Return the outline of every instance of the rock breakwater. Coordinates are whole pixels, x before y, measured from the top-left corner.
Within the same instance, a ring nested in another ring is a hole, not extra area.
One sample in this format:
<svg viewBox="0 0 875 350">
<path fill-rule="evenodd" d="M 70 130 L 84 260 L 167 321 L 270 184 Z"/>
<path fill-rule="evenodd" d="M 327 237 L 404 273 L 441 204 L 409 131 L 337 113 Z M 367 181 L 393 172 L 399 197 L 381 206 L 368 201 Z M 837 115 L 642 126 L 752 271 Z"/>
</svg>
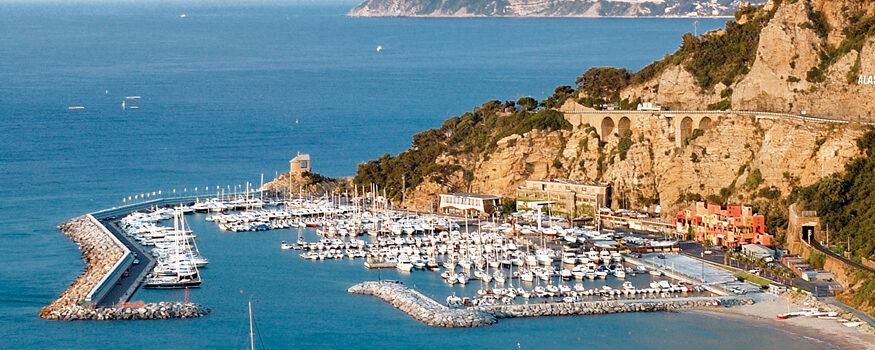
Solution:
<svg viewBox="0 0 875 350">
<path fill-rule="evenodd" d="M 190 318 L 202 317 L 209 313 L 209 309 L 198 304 L 190 303 L 169 302 L 148 303 L 140 307 L 135 308 L 125 307 L 99 307 L 93 308 L 76 304 L 63 306 L 52 310 L 44 314 L 40 314 L 41 317 L 46 319 L 71 321 L 76 320 L 132 320 L 155 319 Z"/>
<path fill-rule="evenodd" d="M 59 225 L 58 229 L 78 245 L 86 265 L 84 273 L 77 278 L 72 285 L 53 302 L 42 309 L 39 315 L 44 318 L 53 313 L 66 307 L 82 305 L 85 301 L 86 297 L 111 270 L 115 264 L 123 255 L 123 250 L 89 216 L 85 215 L 70 220 Z"/>
<path fill-rule="evenodd" d="M 348 293 L 372 295 L 390 304 L 429 326 L 438 327 L 475 327 L 494 324 L 500 318 L 554 316 L 611 314 L 629 312 L 653 312 L 721 306 L 750 305 L 754 303 L 752 299 L 746 298 L 684 298 L 638 301 L 612 301 L 566 302 L 480 306 L 455 309 L 448 308 L 412 289 L 395 282 L 378 282 L 370 281 L 354 285 L 348 289 Z"/>
<path fill-rule="evenodd" d="M 637 302 L 599 301 L 585 302 L 528 304 L 498 305 L 471 307 L 471 309 L 488 313 L 498 318 L 525 317 L 609 314 L 631 312 L 649 312 L 672 311 L 683 309 L 710 307 L 717 305 L 729 306 L 754 303 L 751 299 L 725 299 L 701 298 L 690 298 L 686 299 L 671 299 Z"/>
<path fill-rule="evenodd" d="M 497 319 L 489 313 L 471 309 L 451 309 L 425 296 L 417 291 L 406 287 L 399 283 L 370 281 L 357 284 L 348 289 L 348 293 L 372 295 L 388 303 L 429 326 L 454 328 L 459 327 L 476 327 L 494 324 Z"/>
<path fill-rule="evenodd" d="M 209 313 L 209 309 L 197 304 L 164 302 L 145 304 L 141 303 L 135 307 L 95 307 L 91 305 L 85 305 L 86 298 L 113 268 L 118 261 L 124 257 L 125 248 L 119 245 L 101 225 L 98 221 L 89 215 L 84 215 L 65 222 L 58 227 L 63 233 L 79 246 L 86 264 L 85 271 L 74 283 L 51 304 L 42 308 L 39 314 L 41 318 L 53 320 L 126 320 L 149 319 L 188 318 L 200 317 Z"/>
</svg>

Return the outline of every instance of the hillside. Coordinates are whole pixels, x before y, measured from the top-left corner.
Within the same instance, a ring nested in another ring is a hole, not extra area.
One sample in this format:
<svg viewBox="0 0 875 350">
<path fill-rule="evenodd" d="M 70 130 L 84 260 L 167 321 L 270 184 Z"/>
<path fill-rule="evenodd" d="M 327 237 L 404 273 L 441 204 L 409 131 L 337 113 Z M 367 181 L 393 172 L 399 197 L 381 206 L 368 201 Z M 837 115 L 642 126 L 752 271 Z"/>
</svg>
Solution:
<svg viewBox="0 0 875 350">
<path fill-rule="evenodd" d="M 780 118 L 763 118 L 729 112 L 708 117 L 709 125 L 695 124 L 688 134 L 679 138 L 672 111 L 647 116 L 630 114 L 629 133 L 600 134 L 598 122 L 580 122 L 572 111 L 590 110 L 611 102 L 621 109 L 632 109 L 641 101 L 659 102 L 675 110 L 739 109 L 796 113 L 805 108 L 809 114 L 847 120 L 873 120 L 870 111 L 875 103 L 875 85 L 858 85 L 850 79 L 854 73 L 875 72 L 875 11 L 871 1 L 796 0 L 742 8 L 723 30 L 696 37 L 686 34 L 681 48 L 637 72 L 614 68 L 591 68 L 575 80 L 576 87 L 562 86 L 541 102 L 529 97 L 514 101 L 491 101 L 469 112 L 445 121 L 441 127 L 414 135 L 412 148 L 396 156 L 387 155 L 359 166 L 355 182 L 362 185 L 376 182 L 399 202 L 402 177 L 407 179 L 407 207 L 428 208 L 437 192 L 470 191 L 514 196 L 515 189 L 527 179 L 571 178 L 576 180 L 610 182 L 614 188 L 612 202 L 632 209 L 660 204 L 666 217 L 698 200 L 751 203 L 770 218 L 770 230 L 783 231 L 787 197 L 792 191 L 839 171 L 860 152 L 855 141 L 866 129 L 856 124 L 816 123 Z"/>
<path fill-rule="evenodd" d="M 685 17 L 731 16 L 743 1 L 735 0 L 697 1 L 689 0 L 367 0 L 349 12 L 348 16 L 373 17 L 583 17 L 639 16 L 644 17 L 658 16 Z"/>
<path fill-rule="evenodd" d="M 854 121 L 875 121 L 875 84 L 858 84 L 861 77 L 865 83 L 875 70 L 875 2 L 846 0 L 776 0 L 759 7 L 742 7 L 735 16 L 736 21 L 728 22 L 726 29 L 707 33 L 698 38 L 687 33 L 679 50 L 635 73 L 631 73 L 615 96 L 596 95 L 592 89 L 582 89 L 579 97 L 612 100 L 641 100 L 655 102 L 674 109 L 725 109 L 801 113 Z"/>
</svg>

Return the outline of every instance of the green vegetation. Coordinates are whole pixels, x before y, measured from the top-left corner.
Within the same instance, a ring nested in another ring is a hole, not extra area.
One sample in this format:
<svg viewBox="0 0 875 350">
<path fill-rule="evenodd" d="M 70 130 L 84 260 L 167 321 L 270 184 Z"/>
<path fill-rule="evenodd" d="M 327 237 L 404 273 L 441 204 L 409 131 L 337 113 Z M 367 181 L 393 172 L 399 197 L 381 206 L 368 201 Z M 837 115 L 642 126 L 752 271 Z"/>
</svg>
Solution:
<svg viewBox="0 0 875 350">
<path fill-rule="evenodd" d="M 798 200 L 806 210 L 815 210 L 820 217 L 822 226 L 829 225 L 831 241 L 850 243 L 850 250 L 852 257 L 870 257 L 875 255 L 875 131 L 870 130 L 856 141 L 863 155 L 849 162 L 842 173 L 824 178 L 809 186 L 795 189 L 789 198 L 794 202 Z"/>
<path fill-rule="evenodd" d="M 846 293 L 839 297 L 839 299 L 855 308 L 860 309 L 864 306 L 867 308 L 870 315 L 875 315 L 875 274 L 865 271 L 855 270 L 848 273 L 852 290 L 850 298 Z"/>
<path fill-rule="evenodd" d="M 707 107 L 708 110 L 727 110 L 731 108 L 731 103 L 729 99 L 725 99 L 718 102 L 710 104 Z"/>
<path fill-rule="evenodd" d="M 524 111 L 531 111 L 535 110 L 538 106 L 538 101 L 536 100 L 532 97 L 526 96 L 528 97 L 523 97 L 519 99 L 516 103 L 516 105 L 520 106 Z"/>
<path fill-rule="evenodd" d="M 501 205 L 501 209 L 502 213 L 512 213 L 516 211 L 517 211 L 516 199 L 512 198 L 502 198 Z"/>
<path fill-rule="evenodd" d="M 457 165 L 436 164 L 435 160 L 442 154 L 490 154 L 497 149 L 498 140 L 514 134 L 523 134 L 535 129 L 548 131 L 563 130 L 570 130 L 572 127 L 560 112 L 548 109 L 542 109 L 534 112 L 524 111 L 504 112 L 510 105 L 494 100 L 486 103 L 470 112 L 446 120 L 440 128 L 427 130 L 413 136 L 412 147 L 396 156 L 384 155 L 378 159 L 360 164 L 354 182 L 361 186 L 376 184 L 385 189 L 390 199 L 400 199 L 401 181 L 405 176 L 408 188 L 413 188 L 423 182 L 430 180 L 440 184 L 446 183 L 450 176 L 461 170 L 464 179 L 469 182 L 473 175 L 472 172 Z M 518 104 L 526 110 L 530 105 L 522 99 Z"/>
<path fill-rule="evenodd" d="M 814 250 L 810 250 L 809 257 L 803 262 L 815 269 L 823 269 L 826 259 L 826 255 L 818 251 Z"/>
<path fill-rule="evenodd" d="M 761 171 L 758 169 L 753 169 L 746 178 L 745 182 L 745 186 L 747 190 L 752 191 L 759 187 L 764 181 Z"/>
<path fill-rule="evenodd" d="M 684 146 L 689 145 L 692 141 L 701 136 L 704 135 L 705 131 L 701 129 L 695 129 L 691 134 L 691 135 L 684 139 L 683 142 Z"/>
<path fill-rule="evenodd" d="M 772 282 L 764 278 L 743 271 L 739 271 L 735 273 L 736 276 L 741 277 L 747 281 L 751 282 L 758 285 L 762 287 L 768 287 Z"/>
<path fill-rule="evenodd" d="M 595 67 L 588 70 L 581 76 L 576 78 L 575 82 L 578 86 L 578 91 L 586 94 L 586 96 L 603 101 L 620 101 L 620 91 L 631 83 L 632 74 L 624 68 L 620 69 L 611 67 Z"/>
<path fill-rule="evenodd" d="M 634 143 L 629 135 L 625 135 L 627 136 L 622 137 L 619 142 L 617 147 L 619 156 L 620 156 L 620 160 L 625 160 L 628 151 Z"/>
<path fill-rule="evenodd" d="M 565 85 L 556 87 L 553 95 L 549 97 L 542 101 L 540 105 L 549 108 L 557 108 L 561 106 L 565 101 L 567 99 L 573 95 L 574 91 L 571 86 Z"/>
<path fill-rule="evenodd" d="M 314 185 L 322 183 L 328 181 L 332 181 L 332 179 L 317 173 L 306 171 L 302 173 L 302 176 L 308 180 L 308 185 Z"/>
<path fill-rule="evenodd" d="M 824 47 L 820 54 L 820 63 L 809 71 L 806 78 L 810 82 L 822 82 L 826 79 L 824 72 L 833 64 L 846 54 L 854 50 L 860 52 L 866 39 L 875 34 L 875 16 L 864 16 L 860 13 L 851 16 L 850 23 L 843 31 L 845 38 L 837 47 L 831 46 Z M 819 35 L 824 36 L 822 33 L 828 33 L 831 29 L 823 14 L 819 12 L 813 12 L 809 19 L 814 23 L 813 28 Z M 859 71 L 859 65 L 855 64 L 851 71 Z M 848 78 L 850 83 L 852 83 L 850 72 Z"/>
</svg>

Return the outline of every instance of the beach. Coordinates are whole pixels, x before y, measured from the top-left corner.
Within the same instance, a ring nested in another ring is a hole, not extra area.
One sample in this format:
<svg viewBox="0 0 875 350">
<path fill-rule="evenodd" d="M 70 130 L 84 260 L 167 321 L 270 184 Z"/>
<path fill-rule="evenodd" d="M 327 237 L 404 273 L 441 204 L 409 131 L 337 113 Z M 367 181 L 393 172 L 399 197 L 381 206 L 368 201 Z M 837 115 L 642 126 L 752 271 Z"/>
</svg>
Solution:
<svg viewBox="0 0 875 350">
<path fill-rule="evenodd" d="M 787 312 L 789 299 L 790 311 L 798 311 L 804 308 L 818 307 L 822 310 L 839 312 L 839 316 L 854 321 L 860 320 L 835 306 L 818 301 L 809 296 L 802 296 L 786 293 L 771 300 L 766 300 L 752 304 L 720 309 L 707 308 L 691 310 L 690 312 L 716 316 L 747 320 L 753 320 L 758 323 L 795 336 L 806 339 L 812 342 L 823 344 L 825 348 L 842 349 L 875 349 L 875 328 L 864 322 L 860 327 L 847 327 L 833 319 L 823 319 L 800 316 L 782 320 L 776 318 L 778 314 Z"/>
</svg>

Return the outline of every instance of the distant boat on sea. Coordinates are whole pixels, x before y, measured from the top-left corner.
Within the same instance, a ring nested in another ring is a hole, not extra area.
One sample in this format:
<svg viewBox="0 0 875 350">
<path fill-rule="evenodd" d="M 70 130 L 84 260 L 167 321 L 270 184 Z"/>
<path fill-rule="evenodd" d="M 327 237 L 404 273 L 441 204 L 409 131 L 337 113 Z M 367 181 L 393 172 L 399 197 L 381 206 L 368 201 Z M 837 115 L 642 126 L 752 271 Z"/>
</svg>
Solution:
<svg viewBox="0 0 875 350">
<path fill-rule="evenodd" d="M 181 18 L 185 18 L 186 16 L 187 15 L 183 13 L 182 15 L 181 13 L 179 17 Z"/>
<path fill-rule="evenodd" d="M 141 96 L 129 96 L 125 98 L 128 100 L 137 99 L 141 99 Z"/>
<path fill-rule="evenodd" d="M 134 110 L 139 109 L 139 107 L 137 106 L 132 106 L 129 108 Z"/>
<path fill-rule="evenodd" d="M 378 45 L 376 49 L 377 52 L 381 52 L 382 50 L 382 46 L 380 46 Z"/>
<path fill-rule="evenodd" d="M 86 108 L 83 106 L 72 106 L 68 107 L 68 110 L 83 110 Z"/>
</svg>

